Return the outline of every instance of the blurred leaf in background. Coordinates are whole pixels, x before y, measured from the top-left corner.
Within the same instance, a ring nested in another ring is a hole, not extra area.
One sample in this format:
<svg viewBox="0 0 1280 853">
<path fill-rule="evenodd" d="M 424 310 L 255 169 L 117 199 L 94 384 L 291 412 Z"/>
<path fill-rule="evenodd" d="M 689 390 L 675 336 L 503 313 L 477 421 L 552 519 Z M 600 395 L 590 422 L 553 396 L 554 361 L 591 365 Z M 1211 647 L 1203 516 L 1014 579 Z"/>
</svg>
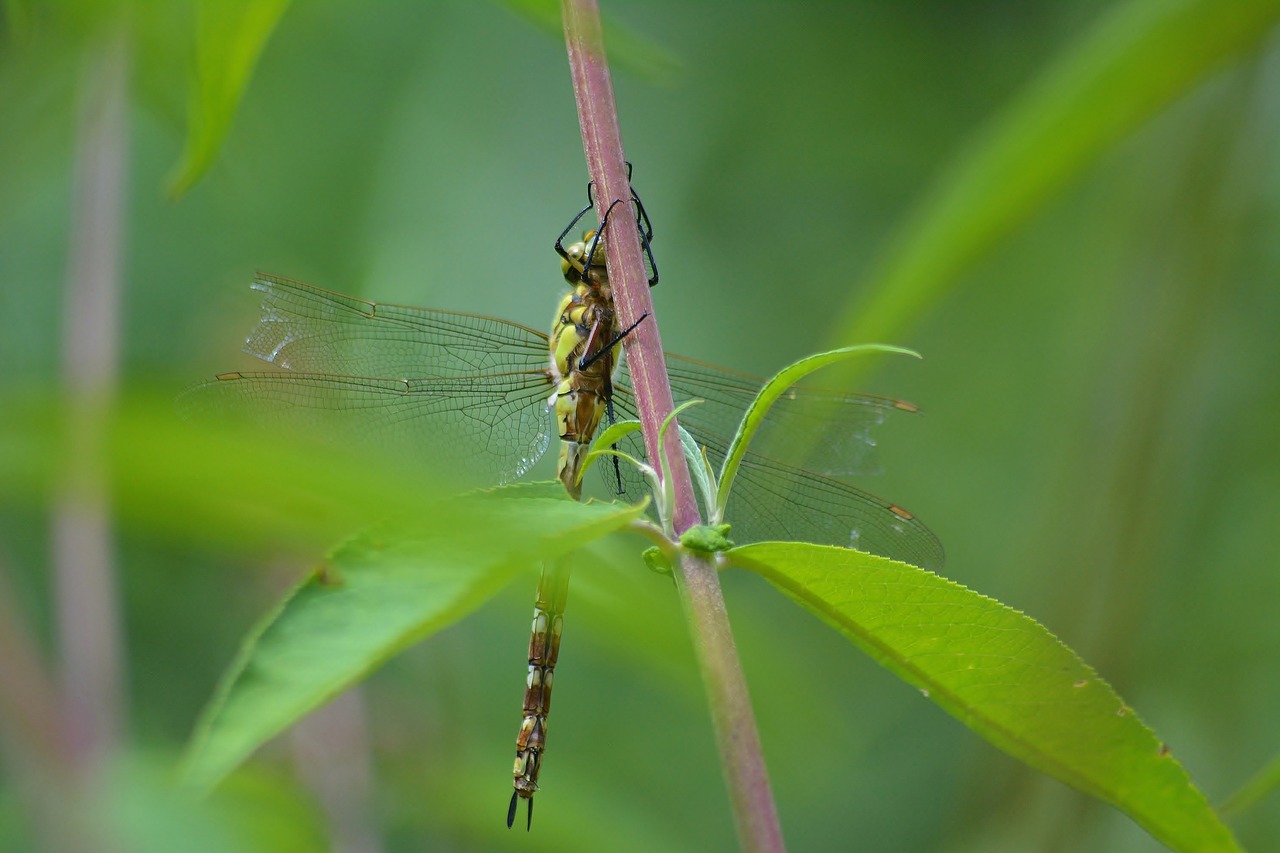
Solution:
<svg viewBox="0 0 1280 853">
<path fill-rule="evenodd" d="M 210 167 L 230 128 L 260 55 L 277 23 L 289 5 L 288 0 L 241 2 L 216 2 L 197 0 L 195 63 L 188 103 L 188 128 L 182 158 L 171 177 L 169 189 L 175 197 L 185 193 Z"/>
</svg>

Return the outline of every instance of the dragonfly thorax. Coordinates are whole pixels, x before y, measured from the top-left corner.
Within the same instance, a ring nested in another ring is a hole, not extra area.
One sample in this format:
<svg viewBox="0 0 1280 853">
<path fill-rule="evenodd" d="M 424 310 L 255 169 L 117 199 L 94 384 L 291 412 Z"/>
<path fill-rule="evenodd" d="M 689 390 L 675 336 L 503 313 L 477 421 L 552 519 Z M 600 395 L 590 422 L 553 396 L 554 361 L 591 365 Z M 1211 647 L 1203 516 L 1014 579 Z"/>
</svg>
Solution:
<svg viewBox="0 0 1280 853">
<path fill-rule="evenodd" d="M 561 300 L 550 336 L 552 369 L 557 385 L 552 401 L 561 442 L 558 476 L 575 499 L 581 495 L 580 472 L 588 445 L 608 407 L 613 392 L 612 379 L 618 362 L 614 348 L 618 341 L 617 322 L 607 281 L 601 284 L 593 278 L 581 281 Z"/>
</svg>

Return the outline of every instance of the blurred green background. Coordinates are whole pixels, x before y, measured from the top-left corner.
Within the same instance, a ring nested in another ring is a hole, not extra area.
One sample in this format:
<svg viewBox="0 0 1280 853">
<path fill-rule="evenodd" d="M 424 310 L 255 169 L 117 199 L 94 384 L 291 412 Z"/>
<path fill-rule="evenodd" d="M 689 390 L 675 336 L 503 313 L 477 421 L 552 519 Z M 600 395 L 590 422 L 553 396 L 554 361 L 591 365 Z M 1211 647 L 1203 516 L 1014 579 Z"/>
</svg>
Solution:
<svg viewBox="0 0 1280 853">
<path fill-rule="evenodd" d="M 1279 49 L 1271 33 L 1240 49 L 1023 213 L 884 334 L 925 361 L 880 359 L 859 388 L 914 400 L 926 416 L 900 419 L 879 435 L 887 474 L 866 486 L 912 508 L 947 546 L 946 576 L 1033 615 L 1101 671 L 1218 803 L 1279 752 L 1280 571 L 1280 292 Z M 183 151 L 196 16 L 188 4 L 137 4 L 119 54 L 129 69 L 125 207 L 114 217 L 123 235 L 120 387 L 171 394 L 218 371 L 253 367 L 239 349 L 259 302 L 246 286 L 256 268 L 379 300 L 487 313 L 542 329 L 562 288 L 551 241 L 582 202 L 586 177 L 562 38 L 502 4 L 320 1 L 289 6 L 262 55 L 216 163 L 185 197 L 168 198 L 165 185 Z M 723 850 L 736 842 L 696 670 L 670 584 L 643 569 L 632 546 L 574 581 L 548 757 L 532 835 L 503 827 L 534 574 L 455 627 L 398 657 L 354 695 L 268 748 L 203 809 L 174 800 L 164 784 L 197 714 L 247 629 L 324 550 L 227 548 L 136 518 L 114 530 L 110 555 L 119 586 L 101 594 L 123 637 L 121 753 L 89 800 L 131 849 L 558 850 Z M 1115 10 L 1104 2 L 696 3 L 657 0 L 618 7 L 615 85 L 627 154 L 654 225 L 662 282 L 653 293 L 667 349 L 760 374 L 825 345 L 851 343 L 838 318 L 894 293 L 877 291 L 883 253 L 1035 78 L 1091 38 Z M 1124 816 L 1001 755 L 754 577 L 729 572 L 725 590 L 754 699 L 784 830 L 793 850 L 1143 850 L 1158 846 Z M 0 394 L 58 387 L 79 146 L 117 14 L 109 6 L 8 3 L 0 59 Z M 0 503 L 0 655 L 5 661 L 0 848 L 54 847 L 64 795 L 17 712 L 59 669 L 68 616 L 57 608 L 49 507 L 17 499 Z M 1231 821 L 1246 848 L 1280 848 L 1280 813 L 1275 794 Z M 1137 78 L 1172 79 L 1192 48 L 1137 67 Z M 1103 103 L 1073 120 L 1060 141 L 1114 119 Z"/>
</svg>

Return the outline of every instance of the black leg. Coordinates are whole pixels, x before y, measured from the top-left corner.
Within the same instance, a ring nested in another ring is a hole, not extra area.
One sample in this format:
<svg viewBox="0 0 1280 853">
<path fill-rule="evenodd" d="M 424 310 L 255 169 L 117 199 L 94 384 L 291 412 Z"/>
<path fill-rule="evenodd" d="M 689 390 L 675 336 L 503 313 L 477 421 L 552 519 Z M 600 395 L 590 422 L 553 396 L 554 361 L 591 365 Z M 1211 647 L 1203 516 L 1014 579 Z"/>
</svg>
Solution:
<svg viewBox="0 0 1280 853">
<path fill-rule="evenodd" d="M 655 286 L 659 280 L 658 268 L 651 248 L 654 232 L 651 222 L 641 199 L 632 187 L 631 198 L 635 211 L 639 239 L 646 259 L 649 287 Z M 589 181 L 587 187 L 588 204 L 580 211 L 559 235 L 555 242 L 555 249 L 561 257 L 572 264 L 563 242 L 570 232 L 595 205 L 593 191 L 595 181 Z M 589 268 L 594 256 L 595 241 L 583 267 L 584 274 Z M 633 169 L 632 163 L 627 160 L 628 182 L 630 182 Z M 598 242 L 599 235 L 603 233 L 605 222 L 602 222 L 596 233 Z"/>
<path fill-rule="evenodd" d="M 593 209 L 593 203 L 590 203 L 582 209 L 565 228 L 556 239 L 554 247 L 556 251 L 563 259 L 572 263 L 567 251 L 564 247 L 563 242 L 565 238 L 569 233 L 587 213 Z"/>
<path fill-rule="evenodd" d="M 605 215 L 596 231 L 589 250 L 584 259 L 584 272 L 589 271 L 594 262 L 595 254 L 599 243 L 602 238 L 607 226 L 609 217 L 612 211 L 621 201 L 615 199 L 607 209 Z"/>
<path fill-rule="evenodd" d="M 609 342 L 589 357 L 584 357 L 580 359 L 578 366 L 579 371 L 584 369 L 611 350 L 633 331 L 641 322 L 650 315 L 646 311 L 641 317 L 634 322 L 626 329 L 620 332 Z"/>
</svg>

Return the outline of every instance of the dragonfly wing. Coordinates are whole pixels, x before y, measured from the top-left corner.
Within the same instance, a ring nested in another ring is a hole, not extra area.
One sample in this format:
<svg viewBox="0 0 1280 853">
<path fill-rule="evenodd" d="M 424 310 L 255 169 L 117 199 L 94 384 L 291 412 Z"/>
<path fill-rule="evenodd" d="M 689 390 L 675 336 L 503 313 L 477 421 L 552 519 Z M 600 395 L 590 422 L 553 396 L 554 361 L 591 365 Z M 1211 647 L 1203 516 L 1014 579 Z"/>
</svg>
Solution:
<svg viewBox="0 0 1280 853">
<path fill-rule="evenodd" d="M 774 403 L 752 441 L 752 448 L 764 456 L 792 461 L 803 468 L 830 476 L 856 476 L 880 473 L 874 430 L 895 411 L 916 412 L 914 405 L 889 398 L 825 390 L 801 385 L 792 387 Z M 741 418 L 765 380 L 671 354 L 666 354 L 671 385 L 676 402 L 699 398 L 705 402 L 684 411 L 679 421 L 699 439 L 715 437 L 725 444 L 734 436 Z"/>
<path fill-rule="evenodd" d="M 304 430 L 344 447 L 407 454 L 464 483 L 478 485 L 507 482 L 524 474 L 547 450 L 552 427 L 546 404 L 552 386 L 546 370 L 515 373 L 416 379 L 386 379 L 284 372 L 223 374 L 216 379 L 191 388 L 178 399 L 180 413 L 193 420 L 212 421 L 230 418 L 282 432 Z"/>
<path fill-rule="evenodd" d="M 320 373 L 388 377 L 462 376 L 542 369 L 549 363 L 549 336 L 527 327 L 489 317 L 367 301 L 276 276 L 259 273 L 252 287 L 263 294 L 261 319 L 245 343 L 244 351 L 282 368 L 303 373 Z"/>
<path fill-rule="evenodd" d="M 844 482 L 774 462 L 751 452 L 747 454 L 740 468 L 724 516 L 733 525 L 731 535 L 735 541 L 748 542 L 775 539 L 814 542 L 852 548 L 936 571 L 942 568 L 945 556 L 939 539 L 913 515 L 901 507 Z M 714 449 L 707 449 L 715 466 L 718 462 Z"/>
<path fill-rule="evenodd" d="M 854 548 L 931 569 L 940 569 L 945 555 L 935 535 L 905 509 L 842 481 L 811 470 L 777 461 L 770 453 L 804 448 L 791 442 L 786 429 L 797 429 L 826 409 L 831 411 L 836 428 L 845 430 L 848 439 L 825 464 L 839 469 L 866 470 L 874 446 L 868 431 L 894 410 L 914 411 L 914 407 L 885 398 L 809 391 L 798 387 L 777 402 L 766 419 L 766 441 L 753 441 L 738 473 L 724 519 L 732 524 L 731 538 L 740 543 L 770 540 L 806 541 Z M 678 400 L 698 398 L 708 402 L 685 409 L 678 419 L 704 449 L 717 475 L 737 424 L 763 381 L 670 354 L 667 358 L 673 393 Z M 635 417 L 634 397 L 624 374 L 616 384 L 615 405 L 620 417 Z M 624 485 L 629 499 L 640 493 L 641 480 L 628 475 L 624 466 Z M 620 449 L 644 453 L 639 437 L 628 436 Z"/>
</svg>

